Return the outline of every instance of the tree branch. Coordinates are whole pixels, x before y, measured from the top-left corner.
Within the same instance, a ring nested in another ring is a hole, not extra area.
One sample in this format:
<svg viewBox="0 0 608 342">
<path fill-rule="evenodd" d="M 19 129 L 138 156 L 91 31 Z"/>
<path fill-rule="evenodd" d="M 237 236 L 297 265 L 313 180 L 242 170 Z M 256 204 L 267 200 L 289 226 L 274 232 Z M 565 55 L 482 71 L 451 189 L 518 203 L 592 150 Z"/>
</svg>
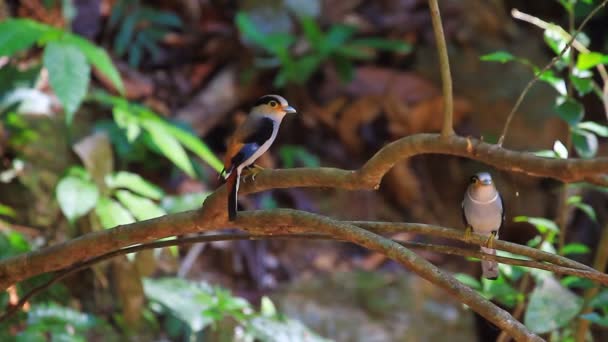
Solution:
<svg viewBox="0 0 608 342">
<path fill-rule="evenodd" d="M 437 0 L 429 0 L 428 2 L 431 16 L 434 34 L 438 52 L 442 83 L 443 105 L 443 124 L 441 134 L 443 138 L 454 134 L 453 125 L 453 91 L 452 82 L 447 47 L 440 12 Z"/>
</svg>

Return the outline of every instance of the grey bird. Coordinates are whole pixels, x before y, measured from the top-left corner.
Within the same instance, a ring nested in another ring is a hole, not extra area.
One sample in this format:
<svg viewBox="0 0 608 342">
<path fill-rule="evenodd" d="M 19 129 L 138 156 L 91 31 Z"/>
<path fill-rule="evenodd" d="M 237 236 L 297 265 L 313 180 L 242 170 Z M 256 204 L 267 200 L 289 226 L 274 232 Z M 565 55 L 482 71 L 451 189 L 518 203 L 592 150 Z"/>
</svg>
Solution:
<svg viewBox="0 0 608 342">
<path fill-rule="evenodd" d="M 498 232 L 505 220 L 505 215 L 502 197 L 496 188 L 490 174 L 486 172 L 480 172 L 473 176 L 465 194 L 462 204 L 462 209 L 463 219 L 467 229 L 467 236 L 471 230 L 482 235 L 489 236 L 485 247 L 481 247 L 482 252 L 489 254 L 496 255 L 496 250 L 492 248 L 493 244 L 493 240 L 498 238 Z M 494 261 L 482 260 L 482 276 L 486 278 L 494 280 L 498 277 L 498 263 Z"/>
</svg>

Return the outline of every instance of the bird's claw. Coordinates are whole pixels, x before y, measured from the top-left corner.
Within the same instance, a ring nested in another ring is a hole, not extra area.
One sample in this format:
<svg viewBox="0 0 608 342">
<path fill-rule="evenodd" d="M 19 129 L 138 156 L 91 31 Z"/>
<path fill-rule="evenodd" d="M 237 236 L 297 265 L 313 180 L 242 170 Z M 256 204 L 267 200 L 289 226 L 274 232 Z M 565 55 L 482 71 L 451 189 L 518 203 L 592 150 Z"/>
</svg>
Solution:
<svg viewBox="0 0 608 342">
<path fill-rule="evenodd" d="M 494 230 L 488 238 L 486 242 L 486 247 L 489 248 L 493 249 L 494 247 L 494 241 L 496 237 L 497 234 Z"/>
<path fill-rule="evenodd" d="M 251 178 L 252 181 L 255 181 L 255 178 L 258 173 L 264 170 L 265 169 L 255 164 L 253 164 L 253 165 L 247 168 L 243 171 L 243 182 L 247 182 L 247 178 Z"/>
<path fill-rule="evenodd" d="M 468 242 L 471 240 L 472 228 L 471 226 L 467 226 L 465 230 L 464 237 L 465 241 Z"/>
</svg>

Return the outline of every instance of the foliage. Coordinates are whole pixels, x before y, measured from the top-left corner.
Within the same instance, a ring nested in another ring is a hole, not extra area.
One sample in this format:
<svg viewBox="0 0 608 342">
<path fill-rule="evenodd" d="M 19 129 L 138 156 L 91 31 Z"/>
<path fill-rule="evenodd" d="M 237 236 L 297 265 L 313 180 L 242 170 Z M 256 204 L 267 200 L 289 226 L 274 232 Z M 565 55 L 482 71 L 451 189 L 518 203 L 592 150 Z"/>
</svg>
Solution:
<svg viewBox="0 0 608 342">
<path fill-rule="evenodd" d="M 356 31 L 353 27 L 339 24 L 333 25 L 324 33 L 314 19 L 304 16 L 299 18 L 304 37 L 309 46 L 309 50 L 305 54 L 297 55 L 291 52 L 291 48 L 298 39 L 295 35 L 287 33 L 276 33 L 265 35 L 260 31 L 246 13 L 241 12 L 236 15 L 236 24 L 243 38 L 259 47 L 273 59 L 269 60 L 258 59 L 257 67 L 272 66 L 279 64 L 279 71 L 274 80 L 274 86 L 283 87 L 288 83 L 305 84 L 319 68 L 327 61 L 331 61 L 342 79 L 346 81 L 353 78 L 353 61 L 363 61 L 373 59 L 377 50 L 405 53 L 410 51 L 411 47 L 403 41 L 391 40 L 379 38 L 354 38 Z"/>
<path fill-rule="evenodd" d="M 35 44 L 44 47 L 43 65 L 48 69 L 51 86 L 65 109 L 67 122 L 71 123 L 74 115 L 85 97 L 89 82 L 91 64 L 107 77 L 118 90 L 123 92 L 124 90 L 120 76 L 106 52 L 89 41 L 71 33 L 27 19 L 10 19 L 0 23 L 0 56 L 12 56 L 19 52 L 28 49 Z"/>
<path fill-rule="evenodd" d="M 166 320 L 167 324 L 174 325 L 165 329 L 172 333 L 172 338 L 182 337 L 189 340 L 195 336 L 199 336 L 204 329 L 210 327 L 216 329 L 220 328 L 220 323 L 228 318 L 235 321 L 237 325 L 228 332 L 232 340 L 238 336 L 243 340 L 280 341 L 326 341 L 301 324 L 280 315 L 269 298 L 263 296 L 260 310 L 256 311 L 247 301 L 242 298 L 233 296 L 229 291 L 220 287 L 212 287 L 204 283 L 194 283 L 178 278 L 144 279 L 144 287 L 146 295 L 151 302 L 150 306 L 153 311 L 163 315 L 169 315 L 177 320 Z"/>
<path fill-rule="evenodd" d="M 113 8 L 108 24 L 108 29 L 116 32 L 113 44 L 114 52 L 119 56 L 128 56 L 128 61 L 131 66 L 136 67 L 141 63 L 144 53 L 148 53 L 155 61 L 159 59 L 161 51 L 158 45 L 163 37 L 171 31 L 182 27 L 182 23 L 179 17 L 173 13 L 159 10 L 143 5 L 140 0 L 119 0 Z"/>
</svg>

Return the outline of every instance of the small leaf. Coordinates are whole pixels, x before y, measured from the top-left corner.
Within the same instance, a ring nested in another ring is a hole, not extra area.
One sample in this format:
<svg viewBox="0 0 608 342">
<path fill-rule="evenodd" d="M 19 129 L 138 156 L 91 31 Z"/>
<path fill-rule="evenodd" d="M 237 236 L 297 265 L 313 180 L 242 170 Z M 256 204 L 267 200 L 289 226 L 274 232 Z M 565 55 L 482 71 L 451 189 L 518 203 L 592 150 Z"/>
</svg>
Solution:
<svg viewBox="0 0 608 342">
<path fill-rule="evenodd" d="M 596 222 L 597 222 L 597 216 L 595 211 L 591 205 L 584 203 L 575 203 L 574 206 L 585 213 L 590 219 Z"/>
<path fill-rule="evenodd" d="M 572 84 L 578 92 L 579 96 L 583 96 L 589 93 L 593 90 L 593 82 L 592 78 L 587 77 L 583 78 L 584 77 L 578 77 L 574 75 L 570 75 L 570 79 Z"/>
<path fill-rule="evenodd" d="M 194 169 L 188 156 L 182 146 L 166 127 L 169 127 L 158 120 L 152 119 L 147 119 L 141 122 L 142 127 L 149 133 L 151 140 L 161 153 L 183 171 L 191 177 L 194 177 Z"/>
<path fill-rule="evenodd" d="M 566 245 L 560 250 L 560 254 L 566 256 L 564 255 L 579 254 L 586 254 L 590 252 L 590 248 L 587 246 L 583 244 L 579 243 L 570 243 Z"/>
<path fill-rule="evenodd" d="M 608 64 L 608 56 L 597 52 L 590 52 L 586 53 L 582 53 L 578 54 L 578 57 L 576 67 L 579 69 L 585 70 L 590 69 L 600 64 Z"/>
<path fill-rule="evenodd" d="M 120 171 L 114 174 L 106 176 L 105 182 L 108 187 L 112 189 L 124 188 L 154 200 L 160 200 L 164 193 L 160 188 L 144 179 L 144 178 L 137 174 L 125 171 Z"/>
<path fill-rule="evenodd" d="M 572 98 L 561 97 L 558 99 L 558 103 L 555 109 L 559 117 L 566 121 L 569 125 L 574 126 L 580 122 L 584 116 L 585 111 L 582 104 L 576 100 Z"/>
<path fill-rule="evenodd" d="M 195 154 L 199 157 L 215 170 L 219 172 L 223 169 L 223 164 L 207 145 L 197 137 L 191 133 L 174 125 L 167 123 L 166 126 L 167 131 L 171 133 L 183 146 Z"/>
<path fill-rule="evenodd" d="M 14 210 L 10 207 L 2 204 L 0 204 L 0 216 L 15 218 L 16 214 Z"/>
<path fill-rule="evenodd" d="M 545 218 L 537 217 L 518 216 L 514 218 L 514 222 L 527 222 L 535 226 L 540 233 L 543 234 L 549 231 L 559 232 L 558 226 L 552 221 Z"/>
<path fill-rule="evenodd" d="M 127 140 L 132 144 L 139 136 L 141 132 L 141 128 L 138 119 L 124 106 L 116 105 L 113 109 L 113 115 L 115 123 L 122 129 L 126 130 L 126 134 Z"/>
<path fill-rule="evenodd" d="M 594 312 L 589 313 L 579 316 L 583 319 L 590 321 L 603 327 L 608 327 L 608 316 L 601 317 L 598 313 Z"/>
<path fill-rule="evenodd" d="M 462 273 L 458 273 L 453 276 L 457 279 L 457 280 L 466 285 L 474 289 L 480 290 L 482 287 L 481 283 L 476 279 L 467 274 Z"/>
<path fill-rule="evenodd" d="M 166 214 L 164 210 L 151 200 L 147 198 L 136 195 L 131 192 L 127 190 L 118 190 L 115 194 L 118 199 L 131 213 L 136 219 L 141 220 L 145 220 L 154 218 L 162 216 Z"/>
<path fill-rule="evenodd" d="M 79 107 L 87 92 L 89 83 L 90 73 L 90 67 L 81 51 L 74 46 L 63 43 L 55 42 L 51 42 L 46 46 L 43 59 L 44 65 L 48 69 L 50 83 L 53 90 L 61 102 L 66 112 L 66 121 L 71 124 L 74 114 Z"/>
<path fill-rule="evenodd" d="M 96 213 L 100 220 L 102 226 L 106 229 L 115 227 L 119 225 L 128 224 L 135 222 L 134 218 L 129 211 L 120 204 L 114 200 L 106 197 L 99 198 L 96 208 Z"/>
<path fill-rule="evenodd" d="M 260 313 L 262 316 L 269 317 L 274 317 L 277 315 L 277 311 L 275 306 L 273 302 L 267 296 L 263 296 L 261 300 L 260 309 Z"/>
<path fill-rule="evenodd" d="M 354 40 L 349 44 L 356 46 L 368 47 L 379 50 L 395 52 L 400 53 L 408 53 L 412 51 L 412 46 L 404 41 L 398 40 L 394 40 L 378 38 L 366 38 L 362 39 L 358 39 Z"/>
<path fill-rule="evenodd" d="M 580 129 L 586 130 L 594 133 L 599 136 L 604 137 L 608 137 L 608 126 L 602 125 L 592 121 L 588 121 L 584 122 L 578 123 L 576 127 Z"/>
<path fill-rule="evenodd" d="M 590 132 L 582 130 L 576 129 L 571 130 L 573 144 L 578 155 L 582 158 L 592 158 L 596 155 L 599 145 L 599 143 L 596 135 Z"/>
<path fill-rule="evenodd" d="M 56 196 L 60 207 L 63 213 L 69 221 L 73 223 L 78 218 L 87 214 L 90 210 L 94 208 L 98 201 L 99 193 L 97 186 L 91 181 L 78 177 L 69 175 L 61 179 L 56 189 Z"/>
<path fill-rule="evenodd" d="M 564 144 L 561 141 L 557 140 L 556 140 L 554 144 L 553 149 L 558 157 L 562 159 L 567 159 L 568 157 L 568 150 Z"/>
<path fill-rule="evenodd" d="M 599 308 L 608 307 L 608 289 L 605 289 L 601 292 L 590 301 L 589 306 L 593 308 Z"/>
<path fill-rule="evenodd" d="M 504 63 L 516 60 L 516 57 L 511 54 L 511 53 L 504 51 L 499 51 L 484 55 L 480 57 L 480 60 L 483 61 L 497 62 Z"/>
<path fill-rule="evenodd" d="M 561 279 L 560 283 L 564 286 L 570 288 L 589 289 L 595 286 L 595 285 L 591 280 L 574 276 L 567 276 L 562 279 Z"/>
<path fill-rule="evenodd" d="M 539 334 L 543 334 L 562 327 L 569 323 L 579 312 L 582 306 L 582 300 L 572 292 L 565 288 L 557 281 L 553 277 L 548 277 L 539 282 L 530 295 L 528 306 L 525 313 L 524 320 L 525 325 L 533 332 Z"/>
</svg>

